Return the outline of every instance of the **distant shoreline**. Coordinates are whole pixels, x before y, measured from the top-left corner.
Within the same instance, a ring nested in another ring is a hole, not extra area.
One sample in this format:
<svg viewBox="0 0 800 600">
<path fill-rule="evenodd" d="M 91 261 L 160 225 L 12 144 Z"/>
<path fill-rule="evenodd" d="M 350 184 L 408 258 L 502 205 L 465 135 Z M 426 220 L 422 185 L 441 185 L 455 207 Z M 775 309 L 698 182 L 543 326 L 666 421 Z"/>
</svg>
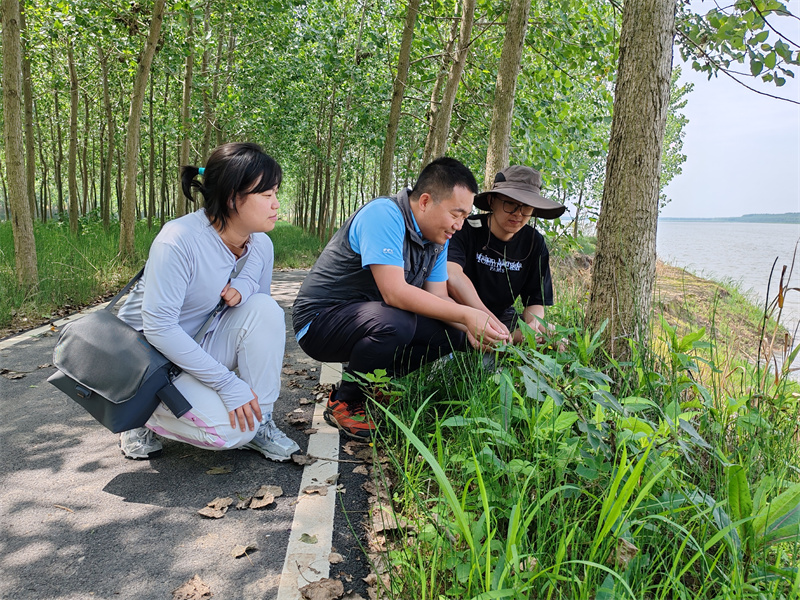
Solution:
<svg viewBox="0 0 800 600">
<path fill-rule="evenodd" d="M 734 222 L 757 223 L 797 224 L 800 224 L 800 212 L 789 212 L 791 213 L 773 214 L 748 214 L 737 217 L 697 218 L 663 217 L 659 217 L 659 221 L 672 222 Z"/>
</svg>

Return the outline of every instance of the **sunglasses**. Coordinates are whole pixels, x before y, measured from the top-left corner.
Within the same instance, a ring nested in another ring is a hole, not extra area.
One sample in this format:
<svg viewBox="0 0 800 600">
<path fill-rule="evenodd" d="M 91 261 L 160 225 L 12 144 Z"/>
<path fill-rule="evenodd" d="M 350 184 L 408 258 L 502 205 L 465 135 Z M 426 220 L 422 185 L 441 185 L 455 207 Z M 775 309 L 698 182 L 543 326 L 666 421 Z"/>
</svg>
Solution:
<svg viewBox="0 0 800 600">
<path fill-rule="evenodd" d="M 534 207 L 526 205 L 512 201 L 506 200 L 502 200 L 503 211 L 509 214 L 513 214 L 519 211 L 522 216 L 528 217 L 532 216 L 534 211 Z"/>
</svg>

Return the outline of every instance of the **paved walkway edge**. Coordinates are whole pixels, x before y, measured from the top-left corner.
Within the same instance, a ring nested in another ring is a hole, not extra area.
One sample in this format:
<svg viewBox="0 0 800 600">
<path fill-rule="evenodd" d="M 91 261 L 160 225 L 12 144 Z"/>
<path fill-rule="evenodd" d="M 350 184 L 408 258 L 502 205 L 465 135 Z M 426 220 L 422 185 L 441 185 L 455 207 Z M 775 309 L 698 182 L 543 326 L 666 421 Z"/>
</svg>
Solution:
<svg viewBox="0 0 800 600">
<path fill-rule="evenodd" d="M 336 489 L 338 472 L 339 432 L 323 420 L 325 401 L 316 405 L 312 425 L 317 431 L 309 437 L 307 453 L 319 459 L 304 468 L 285 560 L 278 592 L 277 600 L 297 600 L 302 598 L 298 589 L 310 583 L 329 577 L 330 569 L 329 556 L 331 551 L 333 523 L 337 493 Z M 324 496 L 313 494 L 304 494 L 303 490 L 312 485 L 326 485 L 329 492 Z"/>
</svg>

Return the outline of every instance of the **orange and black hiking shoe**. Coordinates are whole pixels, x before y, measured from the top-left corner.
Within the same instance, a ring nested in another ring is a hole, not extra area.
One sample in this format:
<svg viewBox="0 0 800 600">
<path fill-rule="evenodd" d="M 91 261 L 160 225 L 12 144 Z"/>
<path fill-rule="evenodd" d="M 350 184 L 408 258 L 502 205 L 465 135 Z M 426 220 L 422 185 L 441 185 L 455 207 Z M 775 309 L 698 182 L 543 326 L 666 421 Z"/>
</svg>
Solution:
<svg viewBox="0 0 800 600">
<path fill-rule="evenodd" d="M 325 421 L 331 425 L 336 427 L 349 438 L 361 441 L 369 441 L 375 430 L 375 424 L 366 414 L 363 405 L 352 406 L 336 398 L 336 387 L 331 392 L 324 415 Z"/>
</svg>

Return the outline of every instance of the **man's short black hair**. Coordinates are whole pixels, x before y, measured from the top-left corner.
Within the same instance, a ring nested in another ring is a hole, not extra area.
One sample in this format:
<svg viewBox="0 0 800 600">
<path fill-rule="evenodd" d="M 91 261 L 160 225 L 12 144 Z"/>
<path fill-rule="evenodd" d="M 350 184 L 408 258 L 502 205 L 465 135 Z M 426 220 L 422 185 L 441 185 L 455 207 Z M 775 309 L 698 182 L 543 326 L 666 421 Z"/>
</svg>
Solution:
<svg viewBox="0 0 800 600">
<path fill-rule="evenodd" d="M 409 195 L 411 199 L 418 200 L 421 194 L 426 193 L 431 195 L 435 203 L 441 202 L 445 198 L 451 195 L 454 188 L 460 186 L 466 188 L 475 195 L 478 191 L 478 186 L 475 178 L 471 170 L 459 161 L 449 157 L 440 157 L 428 164 L 422 171 L 414 187 Z"/>
</svg>

